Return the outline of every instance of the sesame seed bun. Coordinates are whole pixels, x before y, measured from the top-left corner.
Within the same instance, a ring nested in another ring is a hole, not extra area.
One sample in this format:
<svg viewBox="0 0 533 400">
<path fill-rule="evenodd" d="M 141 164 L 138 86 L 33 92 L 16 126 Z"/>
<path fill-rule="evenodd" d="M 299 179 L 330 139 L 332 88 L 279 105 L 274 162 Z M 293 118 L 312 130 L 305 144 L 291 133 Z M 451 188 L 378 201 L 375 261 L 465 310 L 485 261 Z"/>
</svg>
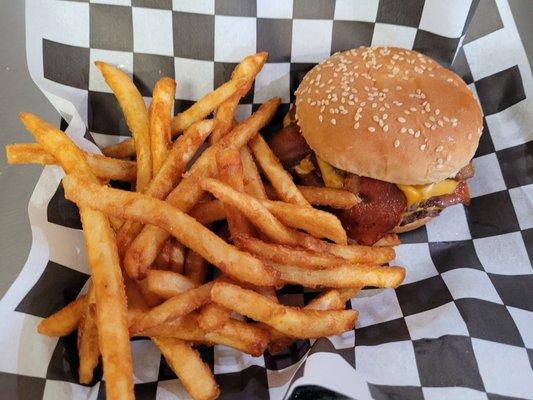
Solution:
<svg viewBox="0 0 533 400">
<path fill-rule="evenodd" d="M 339 169 L 363 176 L 399 184 L 426 184 L 436 182 L 452 176 L 469 163 L 478 145 L 482 129 L 482 112 L 476 99 L 461 78 L 428 57 L 414 51 L 397 48 L 378 47 L 374 48 L 360 48 L 338 53 L 314 67 L 304 78 L 296 92 L 296 119 L 305 139 L 318 156 Z"/>
</svg>

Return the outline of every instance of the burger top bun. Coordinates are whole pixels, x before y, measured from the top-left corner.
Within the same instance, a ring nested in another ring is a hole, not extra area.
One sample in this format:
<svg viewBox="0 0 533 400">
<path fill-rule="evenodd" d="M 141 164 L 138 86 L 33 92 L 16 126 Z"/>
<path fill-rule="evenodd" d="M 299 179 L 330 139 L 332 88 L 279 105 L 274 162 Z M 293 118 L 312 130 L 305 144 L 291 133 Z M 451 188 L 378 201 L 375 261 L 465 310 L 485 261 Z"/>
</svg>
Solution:
<svg viewBox="0 0 533 400">
<path fill-rule="evenodd" d="M 455 175 L 460 169 L 469 163 L 476 150 L 482 130 L 482 113 L 477 100 L 461 78 L 429 58 L 417 52 L 398 48 L 379 47 L 375 48 L 362 47 L 338 53 L 316 66 L 305 76 L 296 92 L 296 119 L 307 142 L 319 157 L 337 168 L 363 176 L 398 184 L 426 184 L 436 182 Z"/>
</svg>

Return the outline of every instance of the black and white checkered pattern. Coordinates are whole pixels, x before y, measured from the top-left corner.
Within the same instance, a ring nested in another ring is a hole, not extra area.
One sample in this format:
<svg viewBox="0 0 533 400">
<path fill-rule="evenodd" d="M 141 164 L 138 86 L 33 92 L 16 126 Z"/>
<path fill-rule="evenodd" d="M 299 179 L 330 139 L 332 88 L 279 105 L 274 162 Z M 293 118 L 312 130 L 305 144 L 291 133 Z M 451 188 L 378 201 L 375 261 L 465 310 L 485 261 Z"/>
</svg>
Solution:
<svg viewBox="0 0 533 400">
<path fill-rule="evenodd" d="M 301 78 L 312 66 L 336 51 L 364 45 L 394 45 L 422 51 L 457 71 L 480 100 L 485 116 L 485 129 L 474 163 L 478 174 L 469 182 L 473 199 L 470 207 L 453 206 L 423 228 L 403 235 L 396 262 L 409 268 L 406 281 L 398 290 L 367 289 L 350 301 L 350 306 L 360 311 L 357 329 L 338 337 L 296 342 L 284 355 L 253 358 L 223 346 L 201 349 L 203 358 L 211 365 L 222 390 L 221 398 L 291 398 L 424 399 L 533 399 L 533 114 L 531 104 L 533 81 L 529 65 L 506 0 L 366 0 L 130 0 L 52 1 L 27 1 L 26 20 L 28 67 L 34 80 L 69 123 L 68 132 L 82 147 L 95 151 L 93 140 L 101 146 L 116 142 L 129 133 L 116 101 L 92 63 L 98 58 L 121 66 L 131 74 L 148 103 L 155 82 L 164 75 L 177 80 L 176 113 L 228 79 L 235 64 L 245 55 L 266 49 L 269 60 L 237 112 L 242 119 L 273 95 L 282 97 L 284 104 L 266 132 L 277 129 Z M 46 166 L 28 206 L 34 239 L 27 263 L 16 282 L 1 301 L 0 348 L 0 399 L 42 399 L 103 398 L 100 369 L 92 386 L 77 385 L 77 355 L 74 336 L 56 340 L 38 335 L 35 328 L 41 319 L 65 305 L 83 291 L 88 276 L 77 208 L 64 199 L 59 168 Z M 189 398 L 150 340 L 133 340 L 135 390 L 139 399 Z M 288 304 L 305 304 L 314 294 L 292 285 L 282 290 L 279 297 Z"/>
</svg>

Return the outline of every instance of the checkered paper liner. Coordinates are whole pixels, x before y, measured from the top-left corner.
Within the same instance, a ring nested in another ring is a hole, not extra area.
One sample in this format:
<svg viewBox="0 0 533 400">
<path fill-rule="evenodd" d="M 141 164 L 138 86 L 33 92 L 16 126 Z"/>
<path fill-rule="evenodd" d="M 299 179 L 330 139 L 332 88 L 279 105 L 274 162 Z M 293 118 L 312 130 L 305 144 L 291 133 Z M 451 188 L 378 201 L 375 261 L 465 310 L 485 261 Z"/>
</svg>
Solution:
<svg viewBox="0 0 533 400">
<path fill-rule="evenodd" d="M 117 142 L 129 134 L 116 100 L 92 63 L 99 59 L 117 64 L 130 73 L 148 103 L 155 82 L 162 76 L 171 76 L 178 82 L 174 112 L 178 112 L 226 80 L 241 57 L 264 49 L 269 52 L 268 62 L 238 109 L 238 117 L 245 117 L 271 96 L 280 96 L 284 103 L 265 134 L 278 128 L 301 78 L 315 64 L 334 52 L 363 45 L 393 45 L 421 51 L 457 71 L 476 95 L 484 111 L 484 134 L 473 162 L 478 173 L 470 182 L 472 201 L 470 206 L 455 205 L 421 229 L 402 235 L 396 262 L 407 267 L 407 279 L 397 290 L 367 289 L 348 304 L 361 312 L 356 330 L 334 337 L 296 342 L 284 355 L 253 358 L 223 346 L 200 347 L 203 359 L 211 365 L 222 392 L 221 398 L 254 399 L 310 398 L 403 399 L 533 399 L 533 106 L 532 72 L 506 0 L 397 0 L 256 0 L 190 0 L 26 1 L 26 43 L 29 71 L 34 80 L 63 117 L 62 127 L 86 151 Z M 77 207 L 65 200 L 60 182 L 63 174 L 59 167 L 45 167 L 27 207 L 34 241 L 22 272 L 0 303 L 0 399 L 96 399 L 105 396 L 100 366 L 92 386 L 78 385 L 76 335 L 58 339 L 41 336 L 36 331 L 37 323 L 85 291 L 88 273 Z M 139 399 L 189 398 L 186 392 L 150 340 L 138 339 L 132 342 L 136 394 Z M 284 303 L 302 305 L 314 295 L 292 285 L 279 294 Z"/>
</svg>

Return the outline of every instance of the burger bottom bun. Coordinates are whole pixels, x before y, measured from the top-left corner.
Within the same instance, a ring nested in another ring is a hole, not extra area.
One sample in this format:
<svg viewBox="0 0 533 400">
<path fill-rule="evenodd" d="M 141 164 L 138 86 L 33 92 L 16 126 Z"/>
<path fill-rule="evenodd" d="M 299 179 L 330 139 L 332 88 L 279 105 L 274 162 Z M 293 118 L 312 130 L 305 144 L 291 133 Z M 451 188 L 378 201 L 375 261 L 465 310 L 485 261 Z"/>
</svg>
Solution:
<svg viewBox="0 0 533 400">
<path fill-rule="evenodd" d="M 419 219 L 405 225 L 396 227 L 391 231 L 394 233 L 402 233 L 414 230 L 424 225 L 430 220 L 433 218 L 431 217 L 426 217 Z"/>
</svg>

